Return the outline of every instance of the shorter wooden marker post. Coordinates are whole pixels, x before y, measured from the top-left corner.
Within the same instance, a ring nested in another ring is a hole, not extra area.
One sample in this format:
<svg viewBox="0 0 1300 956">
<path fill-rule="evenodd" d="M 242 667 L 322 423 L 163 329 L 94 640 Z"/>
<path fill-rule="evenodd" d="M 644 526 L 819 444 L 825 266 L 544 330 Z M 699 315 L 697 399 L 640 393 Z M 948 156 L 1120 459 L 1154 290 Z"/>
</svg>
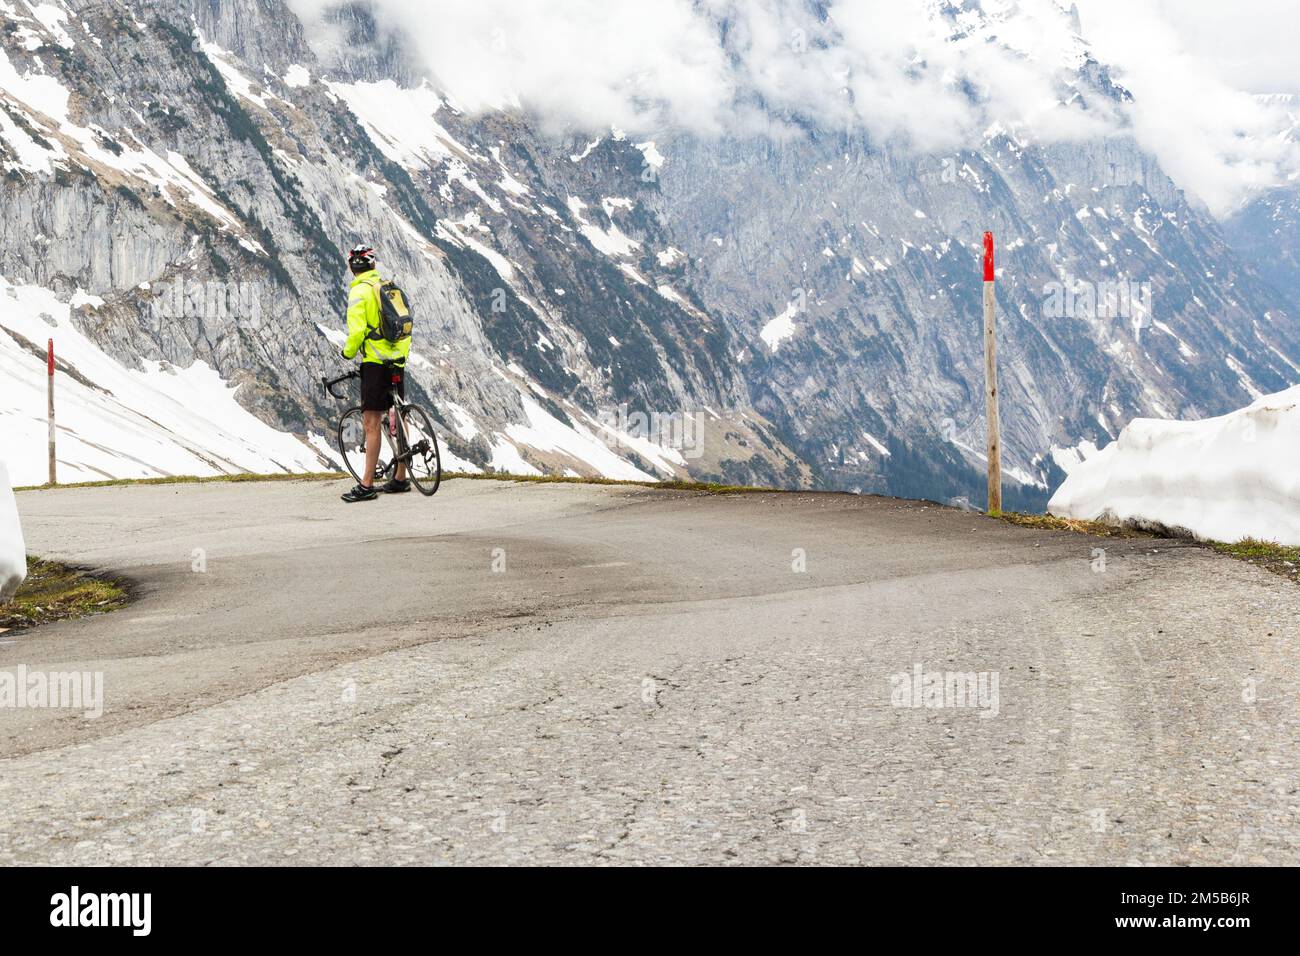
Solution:
<svg viewBox="0 0 1300 956">
<path fill-rule="evenodd" d="M 995 299 L 994 237 L 992 232 L 985 232 L 984 237 L 984 350 L 986 385 L 987 451 L 988 463 L 988 514 L 995 516 L 1000 515 L 1002 510 L 999 407 L 997 377 Z"/>
<path fill-rule="evenodd" d="M 55 358 L 53 341 L 51 337 L 48 341 L 47 352 L 48 385 L 47 390 L 48 448 L 48 481 L 51 486 L 57 484 L 56 447 L 55 407 L 54 389 L 55 375 Z"/>
</svg>

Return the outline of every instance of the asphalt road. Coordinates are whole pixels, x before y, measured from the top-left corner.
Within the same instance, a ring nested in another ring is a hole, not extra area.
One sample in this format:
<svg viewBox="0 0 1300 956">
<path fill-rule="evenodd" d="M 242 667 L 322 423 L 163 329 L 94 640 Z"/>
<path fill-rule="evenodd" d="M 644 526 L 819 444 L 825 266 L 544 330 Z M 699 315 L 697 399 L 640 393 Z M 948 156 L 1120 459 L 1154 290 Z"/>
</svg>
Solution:
<svg viewBox="0 0 1300 956">
<path fill-rule="evenodd" d="M 103 673 L 103 716 L 62 708 L 0 708 L 0 863 L 948 863 L 1300 863 L 1298 672 L 1300 588 L 1266 572 L 1175 541 L 1098 539 L 1022 528 L 933 505 L 830 494 L 713 495 L 617 487 L 455 480 L 430 501 L 414 495 L 348 507 L 337 501 L 344 482 L 142 486 L 19 494 L 30 551 L 121 573 L 133 581 L 139 600 L 119 613 L 0 636 L 0 671 Z M 915 671 L 972 675 L 970 699 L 962 676 L 934 687 Z"/>
</svg>

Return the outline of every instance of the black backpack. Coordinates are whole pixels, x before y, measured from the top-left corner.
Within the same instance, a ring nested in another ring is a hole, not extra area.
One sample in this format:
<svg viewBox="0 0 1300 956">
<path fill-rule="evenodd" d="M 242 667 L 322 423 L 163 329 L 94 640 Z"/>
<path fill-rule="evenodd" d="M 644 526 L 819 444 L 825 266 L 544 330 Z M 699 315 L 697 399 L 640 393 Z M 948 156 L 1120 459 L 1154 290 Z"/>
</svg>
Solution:
<svg viewBox="0 0 1300 956">
<path fill-rule="evenodd" d="M 380 306 L 379 325 L 369 334 L 369 338 L 395 343 L 409 337 L 412 333 L 413 321 L 409 300 L 404 292 L 391 280 L 372 280 L 367 283 L 376 293 Z"/>
</svg>

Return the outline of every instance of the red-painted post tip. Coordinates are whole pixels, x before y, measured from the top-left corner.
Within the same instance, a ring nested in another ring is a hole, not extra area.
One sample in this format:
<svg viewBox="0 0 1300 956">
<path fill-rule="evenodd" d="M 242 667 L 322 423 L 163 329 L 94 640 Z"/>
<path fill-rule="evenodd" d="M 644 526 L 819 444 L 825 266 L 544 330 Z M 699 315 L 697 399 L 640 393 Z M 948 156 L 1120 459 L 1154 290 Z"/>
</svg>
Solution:
<svg viewBox="0 0 1300 956">
<path fill-rule="evenodd" d="M 48 376 L 53 377 L 55 373 L 55 362 L 53 341 L 52 338 L 48 340 L 47 354 L 48 360 Z"/>
<path fill-rule="evenodd" d="M 994 251 L 994 240 L 992 231 L 984 233 L 984 282 L 991 282 L 995 281 Z"/>
</svg>

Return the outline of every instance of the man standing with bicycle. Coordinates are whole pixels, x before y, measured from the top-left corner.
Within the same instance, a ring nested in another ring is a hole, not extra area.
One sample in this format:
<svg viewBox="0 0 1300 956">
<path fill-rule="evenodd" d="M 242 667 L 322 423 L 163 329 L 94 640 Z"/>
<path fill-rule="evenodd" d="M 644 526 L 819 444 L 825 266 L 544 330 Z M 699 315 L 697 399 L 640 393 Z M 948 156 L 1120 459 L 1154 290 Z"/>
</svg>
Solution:
<svg viewBox="0 0 1300 956">
<path fill-rule="evenodd" d="M 392 392 L 405 397 L 404 367 L 410 351 L 410 336 L 391 342 L 384 337 L 381 316 L 380 290 L 384 282 L 376 268 L 376 253 L 369 245 L 357 245 L 349 252 L 348 263 L 354 277 L 350 286 L 347 319 L 348 338 L 342 350 L 343 357 L 349 361 L 361 352 L 361 385 L 365 449 L 365 469 L 363 481 L 342 496 L 343 501 L 351 503 L 376 499 L 377 495 L 373 482 L 381 446 L 384 413 L 392 407 Z M 404 493 L 410 490 L 405 464 L 399 464 L 394 477 L 378 490 L 387 493 Z"/>
</svg>

